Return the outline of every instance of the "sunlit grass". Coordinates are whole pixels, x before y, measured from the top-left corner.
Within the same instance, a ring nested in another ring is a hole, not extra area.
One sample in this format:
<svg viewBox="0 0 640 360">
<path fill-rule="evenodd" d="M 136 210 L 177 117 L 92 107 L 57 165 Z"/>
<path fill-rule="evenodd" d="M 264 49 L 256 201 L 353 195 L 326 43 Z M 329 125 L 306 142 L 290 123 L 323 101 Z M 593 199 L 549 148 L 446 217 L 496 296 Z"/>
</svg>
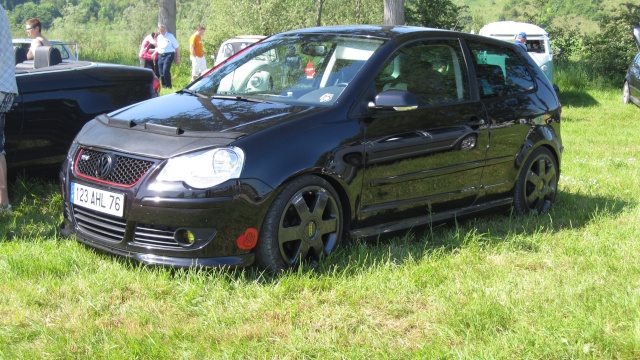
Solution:
<svg viewBox="0 0 640 360">
<path fill-rule="evenodd" d="M 365 241 L 359 240 L 312 268 L 308 267 L 277 277 L 260 273 L 257 269 L 223 270 L 172 270 L 144 266 L 93 251 L 59 235 L 62 205 L 56 182 L 20 179 L 10 185 L 13 213 L 0 215 L 0 358 L 164 358 L 295 359 L 526 358 L 631 359 L 640 357 L 640 206 L 640 150 L 636 138 L 640 131 L 640 108 L 621 104 L 621 90 L 569 91 L 561 95 L 563 106 L 562 138 L 565 146 L 558 199 L 550 214 L 518 217 L 499 212 Z"/>
</svg>

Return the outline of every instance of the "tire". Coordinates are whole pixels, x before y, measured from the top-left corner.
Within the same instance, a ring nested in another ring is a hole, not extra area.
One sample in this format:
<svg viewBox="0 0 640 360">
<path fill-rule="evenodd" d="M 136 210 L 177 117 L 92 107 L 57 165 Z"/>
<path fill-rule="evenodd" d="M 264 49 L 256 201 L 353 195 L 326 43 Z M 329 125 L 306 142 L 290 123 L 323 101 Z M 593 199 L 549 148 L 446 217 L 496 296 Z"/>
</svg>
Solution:
<svg viewBox="0 0 640 360">
<path fill-rule="evenodd" d="M 624 104 L 629 104 L 630 100 L 630 94 L 629 83 L 626 81 L 625 80 L 623 87 L 623 97 L 622 99 Z"/>
<path fill-rule="evenodd" d="M 297 267 L 304 261 L 317 261 L 335 251 L 343 239 L 343 211 L 338 194 L 327 181 L 317 176 L 306 175 L 293 180 L 285 186 L 280 194 L 276 196 L 267 213 L 263 222 L 256 251 L 256 260 L 259 267 L 270 272 L 280 272 Z"/>
<path fill-rule="evenodd" d="M 514 209 L 516 214 L 521 215 L 532 213 L 537 214 L 547 212 L 551 207 L 556 198 L 559 173 L 557 163 L 555 158 L 547 148 L 541 147 L 533 151 L 527 160 L 519 176 L 514 188 Z"/>
</svg>

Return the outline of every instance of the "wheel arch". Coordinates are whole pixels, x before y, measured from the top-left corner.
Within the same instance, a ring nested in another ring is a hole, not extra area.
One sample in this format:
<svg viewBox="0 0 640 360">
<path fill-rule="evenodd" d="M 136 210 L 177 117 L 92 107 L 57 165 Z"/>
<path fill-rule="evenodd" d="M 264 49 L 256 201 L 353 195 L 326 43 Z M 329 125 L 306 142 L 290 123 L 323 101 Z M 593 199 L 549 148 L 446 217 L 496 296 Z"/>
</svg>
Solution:
<svg viewBox="0 0 640 360">
<path fill-rule="evenodd" d="M 274 194 L 276 195 L 283 191 L 284 187 L 289 183 L 300 177 L 308 175 L 316 176 L 325 180 L 331 185 L 338 195 L 343 212 L 343 236 L 349 232 L 354 214 L 352 202 L 353 202 L 349 197 L 347 189 L 348 185 L 343 181 L 335 176 L 331 176 L 332 172 L 327 169 L 320 168 L 316 169 L 307 169 L 291 175 L 283 180 L 277 187 Z"/>
</svg>

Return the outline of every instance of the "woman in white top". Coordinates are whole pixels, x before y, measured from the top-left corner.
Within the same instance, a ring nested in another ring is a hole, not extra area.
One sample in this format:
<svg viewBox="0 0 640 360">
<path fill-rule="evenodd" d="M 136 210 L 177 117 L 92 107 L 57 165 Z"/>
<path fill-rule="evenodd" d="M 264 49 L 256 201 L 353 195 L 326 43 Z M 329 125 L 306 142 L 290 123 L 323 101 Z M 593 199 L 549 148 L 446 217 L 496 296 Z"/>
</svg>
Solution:
<svg viewBox="0 0 640 360">
<path fill-rule="evenodd" d="M 41 35 L 42 25 L 38 18 L 32 18 L 26 21 L 26 30 L 28 35 L 32 40 L 30 48 L 27 54 L 27 59 L 33 60 L 36 48 L 43 45 L 47 46 L 51 46 L 51 43 L 45 38 Z"/>
</svg>

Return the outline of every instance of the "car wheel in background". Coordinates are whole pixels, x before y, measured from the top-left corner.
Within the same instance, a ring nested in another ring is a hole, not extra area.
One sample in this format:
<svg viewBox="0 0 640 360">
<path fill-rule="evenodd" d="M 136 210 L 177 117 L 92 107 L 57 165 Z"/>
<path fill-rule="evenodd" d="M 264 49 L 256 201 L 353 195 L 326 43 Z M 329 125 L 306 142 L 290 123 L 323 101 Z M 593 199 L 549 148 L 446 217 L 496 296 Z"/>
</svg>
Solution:
<svg viewBox="0 0 640 360">
<path fill-rule="evenodd" d="M 266 215 L 261 231 L 256 252 L 256 260 L 259 267 L 268 271 L 277 272 L 293 268 L 305 261 L 317 261 L 321 258 L 334 252 L 342 240 L 343 224 L 343 212 L 339 197 L 334 189 L 326 180 L 315 176 L 305 175 L 294 180 L 287 184 L 271 205 Z"/>
<path fill-rule="evenodd" d="M 623 90 L 623 99 L 622 99 L 624 104 L 629 104 L 630 100 L 630 93 L 629 84 L 626 80 L 624 83 Z"/>
<path fill-rule="evenodd" d="M 514 211 L 519 215 L 531 213 L 537 214 L 545 212 L 549 210 L 555 200 L 559 174 L 556 159 L 548 149 L 541 147 L 534 151 L 526 162 L 515 185 L 514 192 Z"/>
</svg>

